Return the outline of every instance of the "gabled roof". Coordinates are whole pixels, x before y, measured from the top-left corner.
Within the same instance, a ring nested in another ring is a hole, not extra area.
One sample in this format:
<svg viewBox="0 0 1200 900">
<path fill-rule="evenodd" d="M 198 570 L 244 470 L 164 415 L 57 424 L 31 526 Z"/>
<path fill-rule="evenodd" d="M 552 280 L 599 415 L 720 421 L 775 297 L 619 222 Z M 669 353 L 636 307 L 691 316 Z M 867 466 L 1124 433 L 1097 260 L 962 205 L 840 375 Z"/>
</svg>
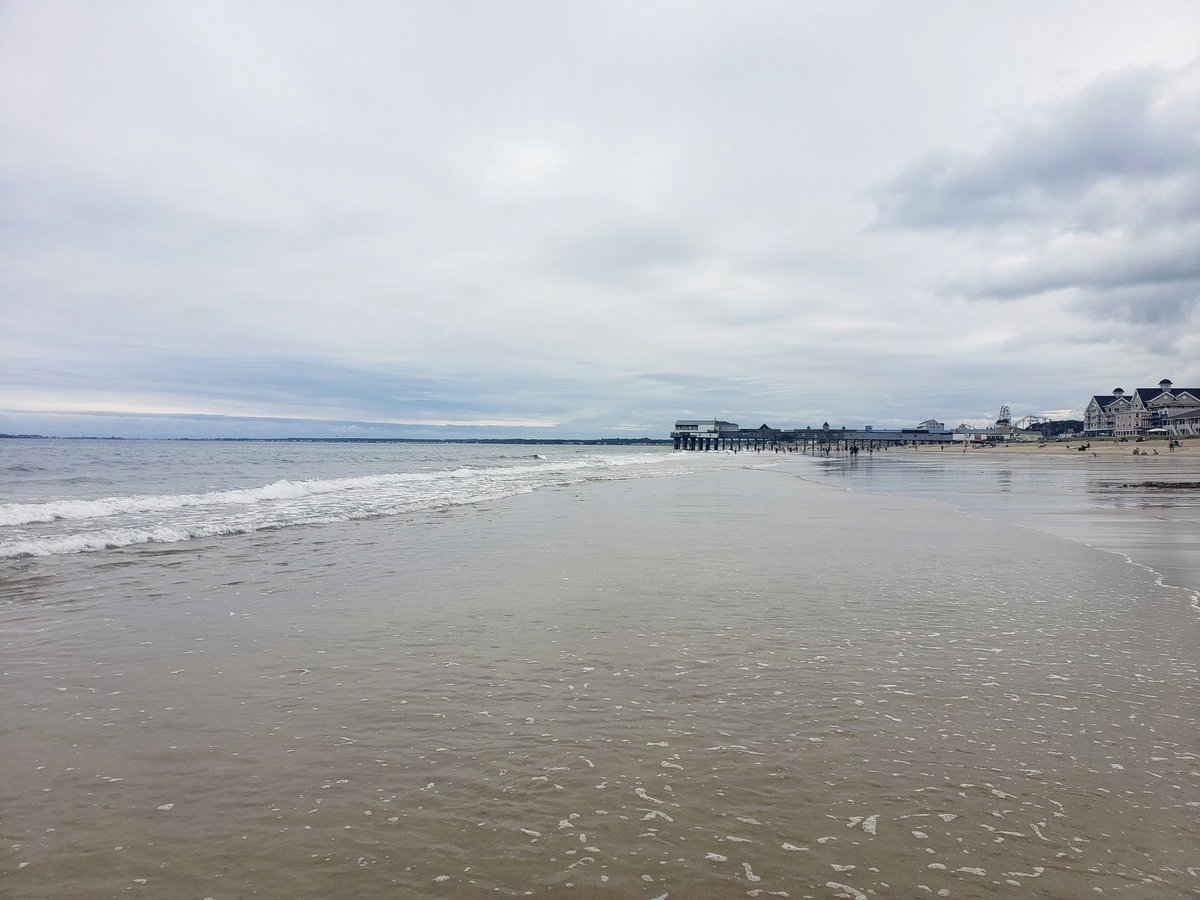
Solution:
<svg viewBox="0 0 1200 900">
<path fill-rule="evenodd" d="M 1145 388 L 1139 388 L 1134 392 L 1142 406 L 1147 406 L 1152 402 L 1159 400 L 1165 396 L 1168 403 L 1184 394 L 1188 394 L 1195 398 L 1200 399 L 1200 388 L 1177 388 L 1173 387 L 1165 392 L 1161 387 Z"/>
</svg>

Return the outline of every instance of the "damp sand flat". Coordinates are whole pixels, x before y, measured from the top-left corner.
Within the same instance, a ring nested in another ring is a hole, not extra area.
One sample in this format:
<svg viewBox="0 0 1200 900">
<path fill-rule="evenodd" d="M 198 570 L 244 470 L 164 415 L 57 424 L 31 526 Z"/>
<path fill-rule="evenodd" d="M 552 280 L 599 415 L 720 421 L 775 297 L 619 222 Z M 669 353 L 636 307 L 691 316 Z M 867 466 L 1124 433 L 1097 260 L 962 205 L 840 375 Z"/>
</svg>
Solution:
<svg viewBox="0 0 1200 900">
<path fill-rule="evenodd" d="M 1096 455 L 1025 445 L 1009 445 L 964 453 L 930 448 L 900 448 L 857 459 L 838 457 L 816 459 L 804 476 L 843 488 L 937 499 L 976 515 L 1008 521 L 1124 555 L 1158 573 L 1168 584 L 1184 587 L 1200 595 L 1200 463 L 1200 447 L 1153 456 L 1132 457 L 1124 450 Z"/>
<path fill-rule="evenodd" d="M 847 492 L 803 481 L 788 466 L 572 487 L 436 515 L 281 530 L 170 546 L 34 561 L 7 570 L 3 636 L 0 796 L 4 834 L 0 892 L 13 897 L 579 896 L 584 897 L 1196 896 L 1200 889 L 1200 621 L 1185 592 L 1167 589 L 1116 556 L 922 500 Z"/>
</svg>

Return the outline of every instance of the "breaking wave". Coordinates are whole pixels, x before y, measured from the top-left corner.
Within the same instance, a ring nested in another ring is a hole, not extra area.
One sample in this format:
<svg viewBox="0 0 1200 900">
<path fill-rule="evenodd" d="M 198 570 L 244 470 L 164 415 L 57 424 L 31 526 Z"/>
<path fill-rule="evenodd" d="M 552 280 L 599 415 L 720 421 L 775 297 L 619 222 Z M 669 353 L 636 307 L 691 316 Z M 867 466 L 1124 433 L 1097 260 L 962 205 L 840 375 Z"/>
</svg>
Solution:
<svg viewBox="0 0 1200 900">
<path fill-rule="evenodd" d="M 94 551 L 154 543 L 168 543 L 298 525 L 350 521 L 495 500 L 552 486 L 688 472 L 716 461 L 699 454 L 662 453 L 618 456 L 595 454 L 564 460 L 549 460 L 534 455 L 523 464 L 474 466 L 464 465 L 431 472 L 409 472 L 309 480 L 279 480 L 256 487 L 193 493 L 124 496 L 0 504 L 0 526 L 7 532 L 0 546 L 0 559 Z"/>
</svg>

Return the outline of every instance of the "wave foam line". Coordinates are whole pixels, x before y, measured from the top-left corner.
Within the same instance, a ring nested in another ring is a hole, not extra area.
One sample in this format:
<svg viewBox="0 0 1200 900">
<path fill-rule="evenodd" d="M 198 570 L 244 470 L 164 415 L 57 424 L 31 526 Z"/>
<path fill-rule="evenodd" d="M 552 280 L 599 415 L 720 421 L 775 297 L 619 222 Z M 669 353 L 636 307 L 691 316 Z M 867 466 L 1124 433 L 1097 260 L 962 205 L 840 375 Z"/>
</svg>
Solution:
<svg viewBox="0 0 1200 900">
<path fill-rule="evenodd" d="M 436 481 L 440 478 L 486 478 L 506 480 L 525 475 L 562 473 L 590 468 L 624 467 L 634 463 L 656 463 L 671 458 L 665 454 L 631 459 L 590 454 L 584 459 L 549 462 L 532 465 L 478 468 L 464 467 L 436 472 L 400 473 L 316 480 L 280 480 L 260 487 L 198 493 L 103 498 L 91 500 L 65 500 L 36 503 L 0 504 L 0 526 L 17 526 L 67 520 L 97 519 L 124 514 L 153 512 L 197 506 L 249 505 L 274 501 L 295 500 L 314 495 L 392 487 L 397 485 Z"/>
<path fill-rule="evenodd" d="M 384 517 L 427 509 L 466 505 L 491 499 L 499 499 L 534 490 L 532 485 L 514 485 L 509 490 L 482 492 L 466 496 L 441 495 L 429 498 L 424 502 L 390 503 L 382 506 L 364 507 L 336 512 L 315 512 L 287 518 L 233 519 L 228 521 L 190 524 L 175 523 L 143 527 L 123 527 L 21 540 L 0 544 L 0 560 L 115 549 L 144 544 L 175 543 L 200 538 L 252 533 L 298 525 L 326 524 Z"/>
<path fill-rule="evenodd" d="M 466 467 L 432 473 L 408 473 L 307 481 L 280 481 L 257 488 L 205 493 L 0 506 L 4 524 L 26 524 L 70 520 L 86 521 L 124 514 L 147 514 L 148 521 L 137 521 L 126 525 L 60 534 L 30 535 L 0 545 L 0 557 L 8 559 L 113 549 L 148 543 L 171 543 L 206 537 L 246 533 L 298 525 L 342 522 L 390 516 L 430 509 L 467 505 L 528 493 L 544 487 L 602 479 L 622 480 L 639 476 L 624 458 L 617 461 L 594 455 L 584 460 L 567 460 L 536 466 L 493 467 L 477 469 Z M 205 521 L 165 521 L 154 513 L 199 506 L 211 507 L 201 512 Z M 677 454 L 635 459 L 648 464 L 680 459 Z M 660 470 L 661 474 L 679 474 L 696 468 L 693 464 Z M 304 502 L 322 495 L 336 495 L 323 502 Z"/>
</svg>

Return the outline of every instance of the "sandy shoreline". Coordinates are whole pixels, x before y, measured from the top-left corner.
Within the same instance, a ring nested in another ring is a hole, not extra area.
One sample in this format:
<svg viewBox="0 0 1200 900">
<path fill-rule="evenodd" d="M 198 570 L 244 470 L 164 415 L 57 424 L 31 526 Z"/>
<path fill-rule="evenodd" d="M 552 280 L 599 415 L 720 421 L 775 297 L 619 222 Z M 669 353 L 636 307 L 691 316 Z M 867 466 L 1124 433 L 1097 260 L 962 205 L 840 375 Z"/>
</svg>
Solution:
<svg viewBox="0 0 1200 900">
<path fill-rule="evenodd" d="M 1132 440 L 1126 442 L 1076 439 L 1072 441 L 1039 443 L 1033 442 L 1013 442 L 989 448 L 968 447 L 966 455 L 962 453 L 962 448 L 947 446 L 944 451 L 937 447 L 920 447 L 919 452 L 932 453 L 953 451 L 966 456 L 977 456 L 981 454 L 1010 454 L 1052 456 L 1133 456 L 1134 448 L 1151 456 L 1157 451 L 1158 456 L 1181 457 L 1200 459 L 1200 440 L 1185 440 L 1173 450 L 1169 449 L 1167 439 L 1148 440 L 1138 443 Z M 913 448 L 903 448 L 902 452 L 910 452 Z M 1081 452 L 1080 447 L 1085 445 L 1087 449 Z"/>
</svg>

